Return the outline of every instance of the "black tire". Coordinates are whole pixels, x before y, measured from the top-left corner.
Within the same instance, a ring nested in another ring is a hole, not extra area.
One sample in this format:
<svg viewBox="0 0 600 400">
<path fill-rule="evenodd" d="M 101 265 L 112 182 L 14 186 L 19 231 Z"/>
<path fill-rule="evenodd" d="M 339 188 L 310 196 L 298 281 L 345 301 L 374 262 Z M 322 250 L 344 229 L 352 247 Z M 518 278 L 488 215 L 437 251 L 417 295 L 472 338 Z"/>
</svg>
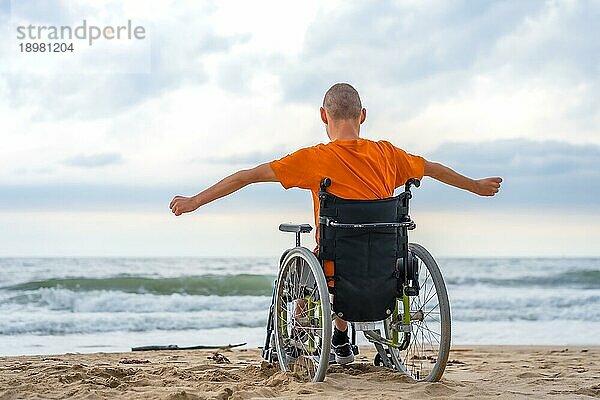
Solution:
<svg viewBox="0 0 600 400">
<path fill-rule="evenodd" d="M 275 304 L 273 318 L 278 363 L 282 371 L 292 370 L 304 375 L 312 382 L 318 382 L 323 381 L 328 367 L 331 348 L 332 320 L 331 307 L 327 285 L 321 265 L 313 253 L 308 249 L 301 247 L 296 247 L 288 252 L 282 261 L 275 291 Z"/>
<path fill-rule="evenodd" d="M 451 338 L 451 320 L 450 307 L 446 287 L 440 269 L 432 256 L 423 246 L 413 243 L 409 243 L 409 251 L 419 259 L 419 280 L 421 289 L 418 296 L 410 297 L 410 314 L 420 316 L 411 321 L 411 342 L 405 350 L 399 350 L 389 346 L 387 347 L 391 354 L 390 358 L 397 369 L 403 372 L 416 381 L 437 381 L 441 378 L 446 367 L 449 354 Z M 384 332 L 388 339 L 392 339 L 391 319 L 384 321 Z M 399 299 L 399 309 L 402 313 L 402 299 Z"/>
</svg>

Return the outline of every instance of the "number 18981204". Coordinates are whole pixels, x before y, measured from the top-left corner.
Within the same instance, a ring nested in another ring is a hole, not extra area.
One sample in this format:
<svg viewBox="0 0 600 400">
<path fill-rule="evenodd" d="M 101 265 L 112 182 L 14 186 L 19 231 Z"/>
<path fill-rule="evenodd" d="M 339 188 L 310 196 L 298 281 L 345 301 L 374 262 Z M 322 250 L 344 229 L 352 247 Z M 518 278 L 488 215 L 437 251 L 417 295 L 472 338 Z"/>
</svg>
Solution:
<svg viewBox="0 0 600 400">
<path fill-rule="evenodd" d="M 19 43 L 19 48 L 22 53 L 39 52 L 47 52 L 56 53 L 73 52 L 74 50 L 73 43 Z"/>
</svg>

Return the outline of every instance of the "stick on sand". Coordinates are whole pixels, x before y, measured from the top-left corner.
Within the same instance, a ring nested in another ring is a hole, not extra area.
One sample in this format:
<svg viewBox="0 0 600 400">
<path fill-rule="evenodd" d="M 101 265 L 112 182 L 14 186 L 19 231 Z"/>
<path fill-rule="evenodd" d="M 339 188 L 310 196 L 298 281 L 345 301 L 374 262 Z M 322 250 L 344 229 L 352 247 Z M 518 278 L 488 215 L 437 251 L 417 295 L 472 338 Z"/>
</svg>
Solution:
<svg viewBox="0 0 600 400">
<path fill-rule="evenodd" d="M 180 347 L 177 345 L 156 345 L 150 346 L 132 347 L 131 351 L 146 351 L 169 350 L 180 350 L 213 349 L 221 350 L 234 348 L 246 345 L 246 343 L 241 343 L 237 344 L 232 344 L 217 346 L 211 346 L 201 345 L 185 347 Z"/>
</svg>

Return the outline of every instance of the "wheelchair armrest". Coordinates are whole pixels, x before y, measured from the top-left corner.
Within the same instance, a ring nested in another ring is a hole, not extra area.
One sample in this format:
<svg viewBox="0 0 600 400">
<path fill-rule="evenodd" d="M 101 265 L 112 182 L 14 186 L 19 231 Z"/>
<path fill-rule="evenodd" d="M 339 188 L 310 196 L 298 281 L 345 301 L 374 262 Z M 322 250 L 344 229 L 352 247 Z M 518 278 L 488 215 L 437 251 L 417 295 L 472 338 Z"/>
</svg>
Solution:
<svg viewBox="0 0 600 400">
<path fill-rule="evenodd" d="M 308 233 L 312 231 L 312 226 L 308 224 L 290 224 L 284 223 L 279 225 L 279 230 L 283 232 L 305 233 Z"/>
</svg>

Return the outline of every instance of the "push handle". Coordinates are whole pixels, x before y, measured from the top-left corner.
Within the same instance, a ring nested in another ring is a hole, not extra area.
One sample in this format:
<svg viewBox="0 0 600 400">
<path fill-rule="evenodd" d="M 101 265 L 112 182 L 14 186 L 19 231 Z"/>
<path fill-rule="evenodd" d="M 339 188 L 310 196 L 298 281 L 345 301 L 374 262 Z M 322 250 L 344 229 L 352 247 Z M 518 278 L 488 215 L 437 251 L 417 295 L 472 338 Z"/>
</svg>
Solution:
<svg viewBox="0 0 600 400">
<path fill-rule="evenodd" d="M 326 188 L 330 186 L 331 186 L 331 179 L 327 177 L 326 177 L 324 178 L 323 178 L 320 184 L 320 187 L 321 191 L 326 191 Z"/>
<path fill-rule="evenodd" d="M 405 184 L 405 191 L 410 191 L 410 188 L 411 186 L 420 187 L 421 182 L 420 181 L 418 178 L 410 178 Z"/>
</svg>

